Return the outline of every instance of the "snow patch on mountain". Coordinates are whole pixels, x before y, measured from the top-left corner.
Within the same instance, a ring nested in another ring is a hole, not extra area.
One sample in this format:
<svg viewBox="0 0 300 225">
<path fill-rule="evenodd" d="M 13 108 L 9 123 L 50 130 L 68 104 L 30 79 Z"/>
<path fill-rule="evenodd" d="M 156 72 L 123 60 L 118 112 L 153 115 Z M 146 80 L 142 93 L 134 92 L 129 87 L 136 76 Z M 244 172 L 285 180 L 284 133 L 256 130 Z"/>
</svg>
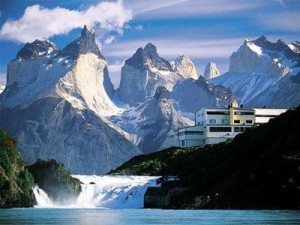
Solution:
<svg viewBox="0 0 300 225">
<path fill-rule="evenodd" d="M 0 85 L 0 94 L 4 91 L 5 87 L 6 86 Z"/>
</svg>

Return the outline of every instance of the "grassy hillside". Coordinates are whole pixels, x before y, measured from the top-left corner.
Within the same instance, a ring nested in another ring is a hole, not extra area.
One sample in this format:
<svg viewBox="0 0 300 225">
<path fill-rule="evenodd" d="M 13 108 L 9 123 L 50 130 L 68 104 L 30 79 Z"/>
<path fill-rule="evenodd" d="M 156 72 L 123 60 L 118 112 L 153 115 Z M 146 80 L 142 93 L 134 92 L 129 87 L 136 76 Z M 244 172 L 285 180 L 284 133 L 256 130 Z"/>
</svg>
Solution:
<svg viewBox="0 0 300 225">
<path fill-rule="evenodd" d="M 188 191 L 172 200 L 172 207 L 179 208 L 258 208 L 300 208 L 300 107 L 288 111 L 284 114 L 259 127 L 248 130 L 244 133 L 237 136 L 234 140 L 229 143 L 224 143 L 187 150 L 176 148 L 171 148 L 163 151 L 141 156 L 135 157 L 118 168 L 112 174 L 162 175 L 176 175 L 180 177 L 181 181 L 180 185 L 188 187 Z"/>
<path fill-rule="evenodd" d="M 16 148 L 16 141 L 6 133 L 0 130 L 0 208 L 7 207 L 28 207 L 33 206 L 34 202 L 35 202 L 32 190 L 33 180 L 32 176 L 25 167 L 24 163 L 21 159 L 20 155 Z"/>
</svg>

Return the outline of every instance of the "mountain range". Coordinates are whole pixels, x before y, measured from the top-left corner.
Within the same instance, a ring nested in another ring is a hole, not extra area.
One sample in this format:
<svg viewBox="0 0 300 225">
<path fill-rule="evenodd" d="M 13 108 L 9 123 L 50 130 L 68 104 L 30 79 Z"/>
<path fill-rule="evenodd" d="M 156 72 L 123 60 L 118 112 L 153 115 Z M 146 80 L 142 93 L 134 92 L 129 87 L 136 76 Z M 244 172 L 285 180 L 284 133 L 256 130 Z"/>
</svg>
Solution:
<svg viewBox="0 0 300 225">
<path fill-rule="evenodd" d="M 211 80 L 213 84 L 221 84 L 231 89 L 237 96 L 241 104 L 251 107 L 267 106 L 268 107 L 290 107 L 297 106 L 300 102 L 300 44 L 298 41 L 288 44 L 279 39 L 275 44 L 269 41 L 263 36 L 255 40 L 245 40 L 242 46 L 235 52 L 231 55 L 229 71 L 221 76 L 220 76 Z"/>
<path fill-rule="evenodd" d="M 125 61 L 121 71 L 121 79 L 119 88 L 115 89 L 109 77 L 106 60 L 96 44 L 94 31 L 84 26 L 81 36 L 59 51 L 53 42 L 37 40 L 24 46 L 7 68 L 7 85 L 0 97 L 0 127 L 18 140 L 18 146 L 24 159 L 30 163 L 38 159 L 56 158 L 75 174 L 104 174 L 135 155 L 157 151 L 177 144 L 177 130 L 182 127 L 192 125 L 195 112 L 203 106 L 224 107 L 231 103 L 242 103 L 249 106 L 266 105 L 281 107 L 290 107 L 300 103 L 299 42 L 287 45 L 283 42 L 271 43 L 263 37 L 253 41 L 248 40 L 230 57 L 230 68 L 228 72 L 220 76 L 215 63 L 208 63 L 205 77 L 199 76 L 191 59 L 184 55 L 171 62 L 160 56 L 155 45 L 149 43 L 143 48 L 139 48 L 130 58 Z"/>
</svg>

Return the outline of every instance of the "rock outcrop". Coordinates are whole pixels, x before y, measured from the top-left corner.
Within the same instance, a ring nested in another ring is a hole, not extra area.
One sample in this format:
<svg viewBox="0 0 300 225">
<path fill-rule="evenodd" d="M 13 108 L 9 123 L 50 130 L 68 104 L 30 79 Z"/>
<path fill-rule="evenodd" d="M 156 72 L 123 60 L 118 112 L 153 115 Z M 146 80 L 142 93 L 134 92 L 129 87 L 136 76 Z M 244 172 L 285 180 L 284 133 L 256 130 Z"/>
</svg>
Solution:
<svg viewBox="0 0 300 225">
<path fill-rule="evenodd" d="M 39 188 L 43 189 L 47 193 L 49 197 L 55 204 L 60 205 L 67 205 L 75 202 L 81 192 L 81 182 L 77 179 L 72 177 L 67 169 L 60 163 L 53 159 L 51 160 L 39 160 L 33 164 L 28 167 L 28 169 L 33 176 L 35 184 L 38 184 Z"/>
<path fill-rule="evenodd" d="M 194 64 L 191 59 L 187 56 L 185 55 L 181 55 L 183 56 L 179 56 L 175 61 L 173 66 L 173 70 L 180 75 L 185 78 L 191 78 L 197 80 L 198 78 L 198 76 L 195 65 Z"/>
</svg>

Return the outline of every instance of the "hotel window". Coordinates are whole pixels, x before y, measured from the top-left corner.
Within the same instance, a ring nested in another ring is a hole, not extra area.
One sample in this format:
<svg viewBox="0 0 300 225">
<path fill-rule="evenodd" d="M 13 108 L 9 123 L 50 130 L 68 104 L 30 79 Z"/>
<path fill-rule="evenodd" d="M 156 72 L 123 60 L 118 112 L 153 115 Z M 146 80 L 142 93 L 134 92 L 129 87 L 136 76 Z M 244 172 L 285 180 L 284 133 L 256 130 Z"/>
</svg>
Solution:
<svg viewBox="0 0 300 225">
<path fill-rule="evenodd" d="M 209 130 L 211 132 L 231 132 L 231 127 L 210 127 Z"/>
<path fill-rule="evenodd" d="M 206 111 L 207 115 L 229 115 L 229 111 L 207 111 L 207 113 Z"/>
<path fill-rule="evenodd" d="M 181 143 L 182 146 L 185 146 L 185 140 L 182 140 Z"/>
<path fill-rule="evenodd" d="M 211 124 L 216 124 L 216 119 L 210 119 L 209 122 Z"/>
<path fill-rule="evenodd" d="M 247 111 L 234 111 L 234 115 L 254 115 L 254 112 L 250 111 L 251 112 Z"/>
<path fill-rule="evenodd" d="M 228 124 L 228 122 L 229 124 L 228 119 L 222 119 L 222 124 Z"/>
<path fill-rule="evenodd" d="M 248 123 L 252 124 L 253 121 L 251 120 L 246 120 L 246 123 Z"/>
<path fill-rule="evenodd" d="M 239 124 L 240 122 L 240 120 L 234 120 L 234 123 Z"/>
<path fill-rule="evenodd" d="M 234 132 L 244 132 L 245 131 L 244 127 L 234 127 Z"/>
</svg>

